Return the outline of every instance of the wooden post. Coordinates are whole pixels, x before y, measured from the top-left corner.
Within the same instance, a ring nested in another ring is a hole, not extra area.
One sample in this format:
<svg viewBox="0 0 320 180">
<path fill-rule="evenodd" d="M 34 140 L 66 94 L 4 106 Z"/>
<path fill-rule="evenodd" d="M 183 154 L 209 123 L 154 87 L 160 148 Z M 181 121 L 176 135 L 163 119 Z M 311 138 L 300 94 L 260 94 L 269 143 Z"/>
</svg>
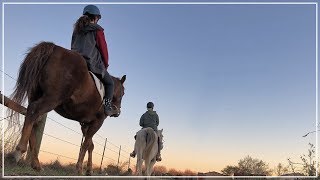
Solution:
<svg viewBox="0 0 320 180">
<path fill-rule="evenodd" d="M 102 165 L 104 157 L 105 151 L 107 141 L 107 137 L 105 140 L 105 143 L 103 151 L 102 158 L 100 166 L 100 174 L 102 174 Z"/>
<path fill-rule="evenodd" d="M 42 139 L 45 126 L 46 123 L 47 113 L 43 114 L 43 115 L 39 117 L 39 120 L 36 126 L 32 127 L 35 128 L 36 138 L 36 156 L 38 156 L 41 144 Z M 26 159 L 28 161 L 30 161 L 32 157 L 32 154 L 30 148 L 28 148 Z"/>
<path fill-rule="evenodd" d="M 26 115 L 27 109 L 24 107 L 16 103 L 2 94 L 0 90 L 1 105 L 2 104 L 7 107 L 21 114 Z"/>
<path fill-rule="evenodd" d="M 40 154 L 39 153 L 40 148 L 42 139 L 43 133 L 45 127 L 46 121 L 47 113 L 46 113 L 39 117 L 40 118 L 39 121 L 36 126 L 34 126 L 36 133 L 36 143 L 37 141 L 36 148 L 36 155 Z M 0 102 L 5 106 L 21 114 L 26 115 L 27 111 L 27 109 L 19 104 L 18 104 L 2 94 L 0 90 Z M 30 149 L 28 149 L 27 156 L 27 160 L 31 160 L 32 154 L 30 151 Z"/>
</svg>

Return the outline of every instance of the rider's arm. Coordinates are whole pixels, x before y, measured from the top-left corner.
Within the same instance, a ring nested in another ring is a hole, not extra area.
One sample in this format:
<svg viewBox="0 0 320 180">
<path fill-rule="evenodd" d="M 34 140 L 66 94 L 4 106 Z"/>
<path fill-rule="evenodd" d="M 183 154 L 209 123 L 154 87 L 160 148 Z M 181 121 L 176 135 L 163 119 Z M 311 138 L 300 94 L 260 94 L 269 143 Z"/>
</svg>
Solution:
<svg viewBox="0 0 320 180">
<path fill-rule="evenodd" d="M 142 115 L 140 119 L 140 121 L 139 125 L 142 127 L 144 127 L 144 116 Z"/>
<path fill-rule="evenodd" d="M 157 114 L 156 119 L 156 126 L 160 125 L 159 124 L 159 116 Z"/>
<path fill-rule="evenodd" d="M 106 68 L 109 66 L 108 61 L 108 53 L 107 44 L 105 38 L 105 36 L 103 30 L 97 30 L 96 36 L 96 40 L 98 48 L 100 52 Z"/>
</svg>

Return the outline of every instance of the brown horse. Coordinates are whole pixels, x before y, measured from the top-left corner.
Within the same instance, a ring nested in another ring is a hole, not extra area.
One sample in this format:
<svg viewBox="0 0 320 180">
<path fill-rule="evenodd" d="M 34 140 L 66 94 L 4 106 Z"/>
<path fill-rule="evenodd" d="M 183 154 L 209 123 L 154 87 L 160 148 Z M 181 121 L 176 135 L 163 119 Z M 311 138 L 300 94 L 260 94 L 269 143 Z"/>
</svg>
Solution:
<svg viewBox="0 0 320 180">
<path fill-rule="evenodd" d="M 80 122 L 82 131 L 85 138 L 80 151 L 76 167 L 79 174 L 82 174 L 82 165 L 86 151 L 88 151 L 87 175 L 91 175 L 92 171 L 92 153 L 94 146 L 92 139 L 93 135 L 97 132 L 102 125 L 106 116 L 102 104 L 102 100 L 95 86 L 93 79 L 89 73 L 85 59 L 79 53 L 65 49 L 49 42 L 42 42 L 31 48 L 20 67 L 19 74 L 15 90 L 12 95 L 12 99 L 20 104 L 27 98 L 29 102 L 20 140 L 13 154 L 17 162 L 20 159 L 22 154 L 26 152 L 28 142 L 32 154 L 31 165 L 34 169 L 39 170 L 41 169 L 38 157 L 35 150 L 36 138 L 34 128 L 37 124 L 38 118 L 45 113 L 54 110 L 64 117 L 70 119 Z M 124 94 L 124 88 L 123 84 L 126 78 L 125 74 L 121 79 L 113 77 L 115 86 L 113 99 L 112 101 L 117 110 L 113 116 L 116 117 L 120 115 L 121 101 Z"/>
</svg>

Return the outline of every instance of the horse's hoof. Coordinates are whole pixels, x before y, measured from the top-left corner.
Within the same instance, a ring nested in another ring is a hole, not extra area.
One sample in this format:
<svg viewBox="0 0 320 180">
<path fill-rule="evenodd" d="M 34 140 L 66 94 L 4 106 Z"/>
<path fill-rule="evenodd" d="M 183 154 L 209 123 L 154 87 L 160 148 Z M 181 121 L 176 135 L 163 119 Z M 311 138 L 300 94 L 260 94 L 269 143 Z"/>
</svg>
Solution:
<svg viewBox="0 0 320 180">
<path fill-rule="evenodd" d="M 80 177 L 81 175 L 82 177 L 83 173 L 82 169 L 77 169 L 77 173 Z"/>
<path fill-rule="evenodd" d="M 93 173 L 93 171 L 91 170 L 87 170 L 86 173 L 87 176 L 91 176 Z"/>
<path fill-rule="evenodd" d="M 39 172 L 45 170 L 40 166 L 36 167 L 32 167 L 33 169 Z"/>
<path fill-rule="evenodd" d="M 17 164 L 20 160 L 22 156 L 22 153 L 21 152 L 16 150 L 16 151 L 13 152 L 13 156 L 15 160 L 15 161 Z"/>
<path fill-rule="evenodd" d="M 43 169 L 40 164 L 39 162 L 33 162 L 32 161 L 31 166 L 34 170 L 39 171 L 37 172 L 43 171 Z"/>
<path fill-rule="evenodd" d="M 17 163 L 16 160 L 14 153 L 15 152 L 12 152 L 8 153 L 5 157 L 5 161 L 9 163 Z"/>
<path fill-rule="evenodd" d="M 77 173 L 80 177 L 81 176 L 83 175 L 83 171 L 82 166 L 81 164 L 80 166 L 78 162 L 76 166 Z"/>
</svg>

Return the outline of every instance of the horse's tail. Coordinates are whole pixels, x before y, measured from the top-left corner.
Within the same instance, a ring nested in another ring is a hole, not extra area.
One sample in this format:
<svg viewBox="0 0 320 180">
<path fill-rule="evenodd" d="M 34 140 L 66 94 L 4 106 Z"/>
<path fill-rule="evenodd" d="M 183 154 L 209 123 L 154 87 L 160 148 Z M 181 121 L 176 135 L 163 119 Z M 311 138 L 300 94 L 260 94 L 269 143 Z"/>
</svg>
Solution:
<svg viewBox="0 0 320 180">
<path fill-rule="evenodd" d="M 40 74 L 50 56 L 53 52 L 55 45 L 54 43 L 48 42 L 40 42 L 40 43 L 29 49 L 29 51 L 20 67 L 19 73 L 17 81 L 14 92 L 11 94 L 10 98 L 17 103 L 22 105 L 25 101 L 27 96 L 36 89 L 39 83 L 40 79 Z M 13 116 L 13 111 L 9 109 L 9 113 Z M 17 115 L 17 113 L 14 114 Z M 10 118 L 13 119 L 15 118 Z"/>
<path fill-rule="evenodd" d="M 143 154 L 144 158 L 143 156 L 143 159 L 147 160 L 146 159 L 151 152 L 154 144 L 155 143 L 157 142 L 156 136 L 154 130 L 151 128 L 147 128 L 145 129 L 146 133 L 146 147 Z"/>
</svg>

